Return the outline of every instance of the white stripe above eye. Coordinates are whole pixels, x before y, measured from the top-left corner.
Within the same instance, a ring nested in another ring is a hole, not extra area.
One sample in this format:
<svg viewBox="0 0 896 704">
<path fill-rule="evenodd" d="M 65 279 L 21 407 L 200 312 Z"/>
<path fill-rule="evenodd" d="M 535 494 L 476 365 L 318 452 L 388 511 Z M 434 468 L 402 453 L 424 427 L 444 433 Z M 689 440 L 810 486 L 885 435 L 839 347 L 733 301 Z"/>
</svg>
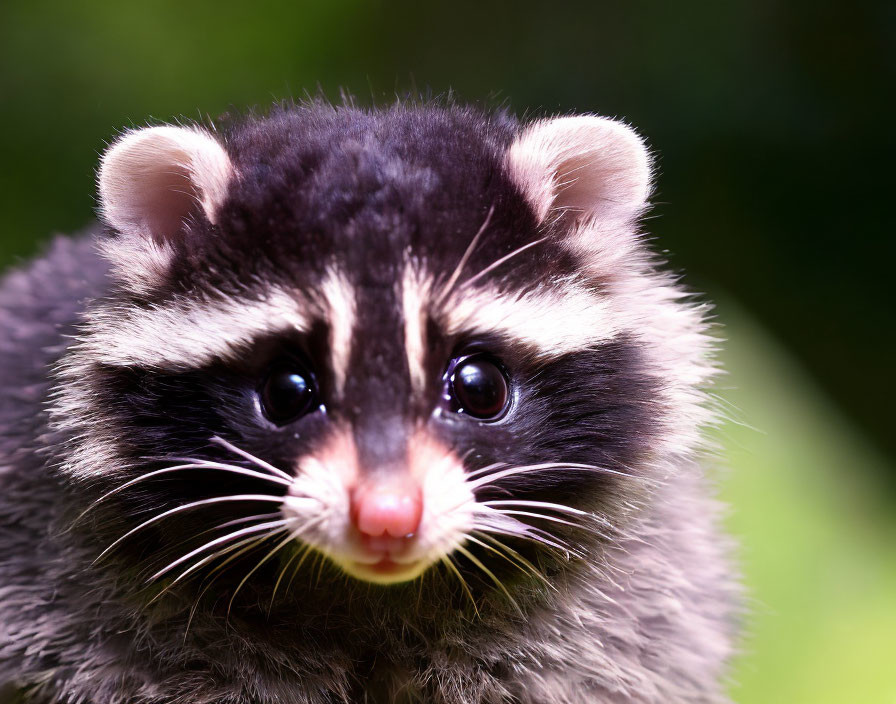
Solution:
<svg viewBox="0 0 896 704">
<path fill-rule="evenodd" d="M 349 364 L 356 311 L 354 290 L 345 276 L 334 270 L 330 270 L 321 288 L 322 307 L 330 327 L 330 351 L 337 392 L 342 395 Z"/>
<path fill-rule="evenodd" d="M 309 328 L 313 311 L 310 303 L 302 297 L 276 288 L 268 291 L 264 298 L 254 299 L 223 298 L 200 300 L 182 298 L 163 304 L 147 307 L 108 305 L 93 312 L 86 323 L 90 332 L 79 339 L 78 344 L 94 361 L 113 366 L 133 366 L 179 370 L 197 368 L 218 359 L 234 359 L 259 336 L 286 331 L 305 331 Z"/>
<path fill-rule="evenodd" d="M 476 334 L 498 333 L 536 349 L 541 356 L 551 358 L 591 348 L 596 344 L 612 339 L 617 333 L 609 303 L 581 284 L 574 281 L 563 281 L 541 286 L 526 292 L 503 291 L 484 288 L 463 290 L 453 295 L 443 304 L 441 318 L 447 334 L 469 333 Z"/>
<path fill-rule="evenodd" d="M 426 313 L 426 307 L 432 288 L 428 280 L 421 276 L 411 264 L 406 267 L 402 283 L 402 302 L 404 322 L 405 349 L 408 362 L 412 387 L 419 392 L 425 387 L 426 379 L 425 365 L 426 349 L 426 334 L 424 322 Z"/>
</svg>

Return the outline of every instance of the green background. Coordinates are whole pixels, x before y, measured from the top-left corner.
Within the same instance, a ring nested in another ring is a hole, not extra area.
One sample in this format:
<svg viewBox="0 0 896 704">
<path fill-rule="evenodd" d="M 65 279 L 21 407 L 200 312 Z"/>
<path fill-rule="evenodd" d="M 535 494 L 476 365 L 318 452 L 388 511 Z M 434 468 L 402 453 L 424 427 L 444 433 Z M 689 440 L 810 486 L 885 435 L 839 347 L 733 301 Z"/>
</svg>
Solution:
<svg viewBox="0 0 896 704">
<path fill-rule="evenodd" d="M 733 678 L 732 693 L 738 702 L 896 703 L 896 491 L 893 351 L 895 331 L 891 285 L 895 246 L 891 221 L 894 150 L 891 103 L 896 80 L 896 4 L 891 2 L 698 0 L 567 3 L 256 2 L 50 2 L 7 0 L 0 5 L 0 204 L 0 265 L 31 255 L 52 232 L 78 230 L 92 218 L 94 168 L 105 143 L 124 127 L 177 117 L 200 118 L 320 91 L 336 100 L 344 87 L 363 103 L 386 102 L 409 92 L 444 95 L 532 115 L 588 110 L 625 118 L 643 132 L 658 156 L 659 175 L 650 228 L 675 267 L 718 301 L 729 373 L 719 389 L 731 416 L 720 432 L 723 493 L 732 505 L 729 524 L 741 541 L 741 563 L 753 598 L 749 629 Z"/>
</svg>

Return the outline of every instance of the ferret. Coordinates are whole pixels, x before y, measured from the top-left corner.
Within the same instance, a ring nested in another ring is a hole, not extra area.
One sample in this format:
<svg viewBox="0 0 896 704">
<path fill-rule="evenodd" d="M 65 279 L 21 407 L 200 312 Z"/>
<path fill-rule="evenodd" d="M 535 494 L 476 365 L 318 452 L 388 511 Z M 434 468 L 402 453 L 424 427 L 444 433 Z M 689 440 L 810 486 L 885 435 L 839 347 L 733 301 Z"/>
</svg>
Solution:
<svg viewBox="0 0 896 704">
<path fill-rule="evenodd" d="M 586 114 L 520 121 L 508 113 L 425 100 L 369 109 L 315 100 L 222 120 L 219 125 L 157 125 L 125 132 L 109 146 L 98 169 L 99 227 L 52 243 L 43 256 L 4 277 L 0 292 L 0 682 L 9 697 L 32 704 L 458 704 L 726 703 L 727 672 L 737 644 L 742 596 L 706 463 L 706 429 L 717 419 L 707 390 L 718 369 L 708 313 L 654 254 L 640 225 L 652 190 L 652 157 L 636 131 L 620 121 Z"/>
</svg>

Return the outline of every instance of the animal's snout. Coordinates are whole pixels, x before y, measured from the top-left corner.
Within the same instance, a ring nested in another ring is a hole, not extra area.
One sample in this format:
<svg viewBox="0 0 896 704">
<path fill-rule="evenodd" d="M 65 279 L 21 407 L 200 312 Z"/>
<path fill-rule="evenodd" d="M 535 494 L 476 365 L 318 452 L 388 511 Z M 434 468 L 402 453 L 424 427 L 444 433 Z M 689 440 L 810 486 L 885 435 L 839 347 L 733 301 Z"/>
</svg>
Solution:
<svg viewBox="0 0 896 704">
<path fill-rule="evenodd" d="M 351 512 L 354 525 L 363 536 L 377 538 L 382 536 L 398 538 L 412 537 L 419 530 L 423 509 L 422 493 L 419 486 L 410 480 L 360 485 L 353 493 Z"/>
</svg>

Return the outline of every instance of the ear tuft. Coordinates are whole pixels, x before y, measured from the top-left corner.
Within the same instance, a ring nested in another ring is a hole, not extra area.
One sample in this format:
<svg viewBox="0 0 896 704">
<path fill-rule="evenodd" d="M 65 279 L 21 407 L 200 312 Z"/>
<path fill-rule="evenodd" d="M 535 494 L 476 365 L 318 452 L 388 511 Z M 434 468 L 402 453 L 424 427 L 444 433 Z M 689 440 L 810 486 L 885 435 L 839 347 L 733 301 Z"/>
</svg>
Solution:
<svg viewBox="0 0 896 704">
<path fill-rule="evenodd" d="M 170 126 L 157 126 L 129 132 L 114 143 L 103 156 L 98 178 L 98 186 L 102 217 L 111 227 L 125 235 L 149 238 L 160 246 L 181 232 L 185 218 L 200 209 L 212 224 L 227 190 L 233 171 L 229 157 L 218 141 L 202 129 Z"/>
<path fill-rule="evenodd" d="M 507 161 L 511 174 L 526 194 L 540 221 L 547 219 L 549 215 L 571 213 L 576 219 L 615 223 L 629 223 L 644 211 L 651 189 L 651 168 L 649 154 L 641 138 L 629 126 L 614 120 L 588 115 L 557 118 L 536 122 L 525 130 L 508 151 Z"/>
</svg>

